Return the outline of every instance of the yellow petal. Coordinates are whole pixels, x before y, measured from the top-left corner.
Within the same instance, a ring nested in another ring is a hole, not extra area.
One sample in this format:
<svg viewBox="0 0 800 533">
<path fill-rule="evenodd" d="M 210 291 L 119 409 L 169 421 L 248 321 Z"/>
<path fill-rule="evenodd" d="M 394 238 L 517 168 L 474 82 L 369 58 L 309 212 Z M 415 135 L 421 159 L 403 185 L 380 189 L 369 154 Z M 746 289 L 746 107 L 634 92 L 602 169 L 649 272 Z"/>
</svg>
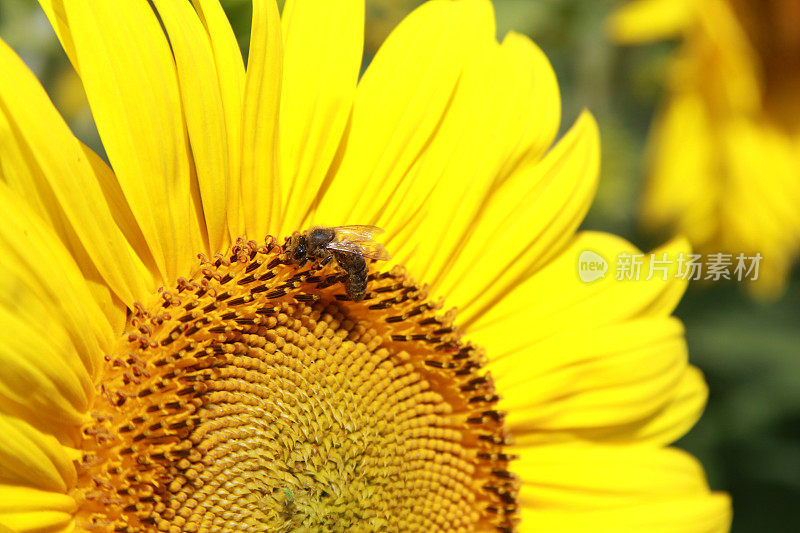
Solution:
<svg viewBox="0 0 800 533">
<path fill-rule="evenodd" d="M 302 228 L 308 215 L 308 210 L 319 190 L 342 140 L 342 136 L 350 114 L 360 68 L 364 36 L 364 0 L 327 0 L 321 1 L 289 0 L 283 10 L 283 31 L 285 51 L 279 129 L 280 166 L 284 212 L 279 223 L 277 234 L 282 235 Z"/>
<path fill-rule="evenodd" d="M 5 531 L 3 527 L 9 528 L 8 531 L 50 533 L 73 531 L 74 527 L 72 522 L 77 505 L 74 499 L 68 495 L 57 492 L 39 490 L 26 487 L 0 484 L 0 531 Z"/>
<path fill-rule="evenodd" d="M 727 531 L 730 524 L 730 501 L 726 495 L 709 493 L 701 468 L 693 458 L 677 450 L 627 446 L 559 446 L 520 449 L 516 469 L 522 481 L 520 496 L 522 514 L 521 531 L 548 531 L 571 532 L 588 531 L 629 532 L 648 531 L 667 532 L 680 531 L 703 533 Z"/>
<path fill-rule="evenodd" d="M 662 445 L 671 443 L 686 434 L 694 425 L 700 417 L 705 407 L 708 396 L 708 388 L 700 371 L 696 368 L 689 366 L 668 402 L 656 415 L 652 416 L 644 423 L 632 428 L 624 428 L 610 439 L 606 436 L 605 440 L 648 443 Z"/>
<path fill-rule="evenodd" d="M 615 508 L 581 512 L 571 510 L 561 511 L 540 510 L 522 505 L 519 531 L 523 533 L 537 533 L 541 531 L 557 531 L 561 533 L 582 533 L 589 531 L 616 533 L 638 533 L 645 531 L 656 533 L 729 533 L 731 520 L 731 501 L 726 494 L 714 493 L 700 497 L 696 496 L 687 497 L 677 496 L 660 500 Z"/>
<path fill-rule="evenodd" d="M 450 272 L 454 262 L 461 260 L 461 252 L 472 241 L 473 231 L 482 226 L 489 204 L 515 168 L 538 160 L 550 145 L 555 135 L 560 116 L 560 104 L 555 76 L 544 54 L 527 38 L 511 33 L 500 46 L 489 44 L 484 55 L 476 54 L 465 70 L 452 103 L 436 137 L 421 158 L 418 172 L 423 182 L 436 184 L 428 203 L 430 207 L 419 230 L 426 236 L 416 253 L 412 254 L 404 262 L 416 277 L 430 281 L 434 291 L 439 292 L 441 284 L 449 280 L 449 286 L 463 278 L 463 271 Z M 461 261 L 462 269 L 469 260 Z"/>
<path fill-rule="evenodd" d="M 81 143 L 74 137 L 35 78 L 8 46 L 0 40 L 0 69 L 4 74 L 0 89 L 0 139 L 3 152 L 2 175 L 15 191 L 29 200 L 43 219 L 48 220 L 63 242 L 73 250 L 73 254 L 87 274 L 96 270 L 118 297 L 129 305 L 149 292 L 150 274 L 118 226 L 102 188 Z"/>
<path fill-rule="evenodd" d="M 0 484 L 10 484 L 63 493 L 74 484 L 77 478 L 72 459 L 66 448 L 52 436 L 44 434 L 18 418 L 0 412 Z"/>
<path fill-rule="evenodd" d="M 613 39 L 618 43 L 627 44 L 640 43 L 659 40 L 675 36 L 687 28 L 692 21 L 694 13 L 692 4 L 692 0 L 634 0 L 625 4 L 614 12 L 609 21 L 609 30 Z"/>
<path fill-rule="evenodd" d="M 654 123 L 651 143 L 653 148 L 648 165 L 650 170 L 641 201 L 640 218 L 644 226 L 651 231 L 667 228 L 684 235 L 694 243 L 703 243 L 712 237 L 718 229 L 718 218 L 714 215 L 716 208 L 716 200 L 721 192 L 719 180 L 712 179 L 714 164 L 712 156 L 714 139 L 712 127 L 700 94 L 686 93 L 675 96 Z M 685 176 L 697 176 L 688 181 Z"/>
<path fill-rule="evenodd" d="M 688 84 L 694 90 L 704 94 L 714 103 L 709 106 L 723 114 L 732 112 L 761 114 L 763 98 L 762 92 L 763 82 L 759 59 L 744 28 L 738 18 L 731 3 L 723 0 L 709 0 L 701 3 L 694 3 L 697 8 L 698 29 L 696 34 L 692 34 L 690 42 L 695 49 L 687 51 L 683 60 L 687 65 L 676 65 L 675 70 L 686 68 L 693 69 L 687 73 L 676 72 L 675 87 L 680 88 Z"/>
<path fill-rule="evenodd" d="M 43 308 L 52 310 L 53 319 L 59 320 L 68 333 L 87 371 L 92 375 L 98 369 L 102 353 L 108 349 L 115 335 L 107 319 L 93 298 L 75 262 L 59 240 L 27 207 L 24 202 L 4 185 L 0 183 L 0 210 L 4 215 L 4 222 L 0 226 L 0 249 L 3 260 L 0 264 L 0 288 L 3 292 L 1 301 L 12 310 L 21 310 L 28 300 L 36 303 L 31 312 L 35 313 Z"/>
<path fill-rule="evenodd" d="M 228 237 L 227 206 L 229 161 L 224 110 L 215 61 L 209 38 L 194 10 L 188 3 L 169 0 L 155 0 L 154 4 L 166 29 L 175 59 L 181 95 L 199 189 L 202 206 L 205 231 L 207 235 L 210 254 L 219 251 Z"/>
<path fill-rule="evenodd" d="M 26 301 L 24 305 L 12 311 L 4 306 L 0 307 L 0 326 L 3 335 L 0 344 L 0 367 L 4 368 L 0 382 L 0 411 L 17 416 L 31 423 L 35 427 L 56 435 L 63 435 L 81 423 L 94 388 L 89 374 L 81 362 L 67 334 L 59 322 L 43 308 L 34 309 L 34 301 Z"/>
<path fill-rule="evenodd" d="M 556 334 L 617 323 L 636 317 L 655 316 L 668 316 L 688 282 L 676 276 L 679 254 L 688 251 L 687 242 L 678 240 L 645 255 L 623 239 L 609 234 L 584 232 L 578 234 L 569 246 L 559 255 L 524 282 L 510 291 L 495 305 L 482 315 L 468 328 L 469 338 L 486 347 L 491 358 L 497 358 Z M 589 283 L 579 279 L 579 264 L 582 252 L 591 252 L 598 255 L 606 261 L 608 269 L 603 276 Z M 627 270 L 620 254 L 631 256 L 640 254 L 636 261 L 639 279 L 626 279 Z M 659 265 L 663 253 L 667 254 L 666 264 Z M 658 270 L 663 265 L 667 270 Z"/>
<path fill-rule="evenodd" d="M 230 237 L 234 238 L 243 234 L 244 226 L 241 210 L 241 185 L 240 168 L 241 162 L 242 108 L 245 80 L 245 71 L 240 48 L 226 15 L 218 0 L 192 0 L 208 33 L 215 60 L 220 93 L 225 115 L 226 136 L 228 143 L 228 160 L 229 164 L 227 213 Z"/>
<path fill-rule="evenodd" d="M 571 129 L 541 161 L 533 161 L 518 168 L 509 179 L 488 201 L 489 205 L 466 241 L 453 266 L 436 289 L 437 293 L 446 294 L 448 305 L 458 306 L 462 323 L 468 324 L 485 309 L 500 299 L 556 253 L 569 241 L 591 205 L 596 187 L 599 168 L 599 135 L 595 121 L 589 113 L 584 112 Z"/>
<path fill-rule="evenodd" d="M 490 364 L 489 368 L 503 397 L 501 408 L 509 412 L 508 424 L 517 441 L 524 444 L 536 439 L 577 438 L 598 440 L 612 434 L 622 433 L 626 426 L 645 422 L 658 414 L 675 395 L 686 369 L 687 355 L 682 326 L 676 319 L 648 318 L 594 328 L 572 330 L 519 350 Z"/>
<path fill-rule="evenodd" d="M 190 179 L 188 148 L 185 135 L 175 69 L 168 43 L 149 4 L 143 0 L 123 0 L 112 3 L 97 3 L 78 0 L 64 3 L 74 44 L 81 77 L 103 143 L 117 177 L 164 280 L 173 280 L 189 269 L 202 245 L 196 202 Z"/>
<path fill-rule="evenodd" d="M 797 209 L 800 198 L 800 183 L 797 178 L 798 170 L 795 148 L 784 135 L 772 126 L 740 118 L 730 121 L 721 129 L 725 151 L 720 155 L 726 163 L 728 172 L 726 177 L 724 195 L 718 199 L 721 233 L 718 247 L 738 253 L 743 252 L 749 257 L 758 252 L 765 258 L 760 268 L 757 282 L 750 287 L 758 294 L 768 297 L 781 294 L 789 270 L 800 248 L 800 214 Z"/>
<path fill-rule="evenodd" d="M 664 449 L 639 446 L 618 446 L 574 445 L 559 445 L 515 448 L 519 458 L 514 467 L 522 482 L 520 496 L 521 504 L 548 510 L 569 509 L 575 512 L 636 504 L 657 498 L 708 494 L 708 488 L 701 465 L 691 456 L 677 449 Z"/>
<path fill-rule="evenodd" d="M 379 50 L 359 83 L 346 147 L 340 164 L 312 222 L 330 225 L 383 223 L 381 217 L 390 202 L 399 202 L 406 194 L 414 178 L 406 178 L 409 170 L 434 137 L 451 101 L 465 64 L 474 52 L 494 42 L 494 22 L 490 3 L 482 0 L 467 0 L 460 2 L 436 0 L 424 4 L 403 20 Z M 416 188 L 409 200 L 417 207 L 426 194 L 424 188 Z M 387 228 L 389 234 L 396 232 L 402 223 Z"/>
<path fill-rule="evenodd" d="M 241 204 L 246 232 L 250 238 L 261 239 L 276 228 L 281 216 L 281 200 L 282 196 L 278 171 L 278 151 L 276 145 L 283 63 L 283 40 L 281 34 L 280 18 L 275 0 L 254 0 L 250 45 L 244 92 L 241 173 Z"/>
<path fill-rule="evenodd" d="M 106 203 L 112 214 L 115 223 L 119 228 L 147 269 L 142 275 L 146 277 L 147 281 L 146 287 L 148 292 L 144 294 L 135 294 L 136 298 L 140 300 L 153 293 L 151 289 L 154 285 L 152 278 L 157 269 L 155 261 L 148 248 L 146 240 L 133 214 L 118 180 L 106 162 L 89 147 L 81 143 L 84 154 L 93 171 L 94 175 L 102 190 Z"/>
</svg>

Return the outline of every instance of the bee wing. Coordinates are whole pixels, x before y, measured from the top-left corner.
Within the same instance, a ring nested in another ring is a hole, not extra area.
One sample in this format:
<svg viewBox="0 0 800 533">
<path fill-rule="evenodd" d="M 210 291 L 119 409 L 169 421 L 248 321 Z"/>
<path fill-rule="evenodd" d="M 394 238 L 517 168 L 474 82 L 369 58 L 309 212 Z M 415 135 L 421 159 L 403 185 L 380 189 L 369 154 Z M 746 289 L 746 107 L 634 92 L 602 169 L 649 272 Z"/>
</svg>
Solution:
<svg viewBox="0 0 800 533">
<path fill-rule="evenodd" d="M 328 244 L 326 248 L 330 250 L 334 250 L 342 252 L 356 254 L 368 259 L 383 260 L 387 260 L 391 257 L 382 245 L 372 242 L 335 241 Z"/>
<path fill-rule="evenodd" d="M 375 226 L 367 225 L 347 225 L 330 228 L 334 230 L 337 236 L 355 242 L 373 241 L 376 235 L 383 233 L 383 229 Z"/>
</svg>

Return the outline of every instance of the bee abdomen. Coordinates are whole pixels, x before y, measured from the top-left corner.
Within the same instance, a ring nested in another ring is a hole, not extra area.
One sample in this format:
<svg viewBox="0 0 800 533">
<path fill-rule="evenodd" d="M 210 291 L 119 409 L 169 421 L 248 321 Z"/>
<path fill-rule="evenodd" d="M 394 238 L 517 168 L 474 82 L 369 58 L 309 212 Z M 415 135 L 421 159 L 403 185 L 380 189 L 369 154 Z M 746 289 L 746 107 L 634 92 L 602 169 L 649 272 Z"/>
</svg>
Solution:
<svg viewBox="0 0 800 533">
<path fill-rule="evenodd" d="M 334 252 L 337 261 L 346 274 L 346 278 L 344 282 L 345 289 L 347 294 L 352 300 L 357 301 L 362 300 L 366 292 L 367 280 L 367 265 L 365 260 L 361 255 L 346 253 Z"/>
<path fill-rule="evenodd" d="M 362 300 L 366 292 L 367 280 L 366 275 L 362 276 L 349 274 L 345 282 L 345 289 L 348 295 L 352 300 L 357 301 Z"/>
</svg>

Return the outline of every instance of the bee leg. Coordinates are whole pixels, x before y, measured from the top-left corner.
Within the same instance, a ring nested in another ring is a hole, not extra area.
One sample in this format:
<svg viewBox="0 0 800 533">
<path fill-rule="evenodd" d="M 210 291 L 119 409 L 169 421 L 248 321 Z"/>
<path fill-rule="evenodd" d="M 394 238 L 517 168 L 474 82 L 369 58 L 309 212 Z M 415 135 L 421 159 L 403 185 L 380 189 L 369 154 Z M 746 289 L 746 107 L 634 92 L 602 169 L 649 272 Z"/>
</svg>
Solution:
<svg viewBox="0 0 800 533">
<path fill-rule="evenodd" d="M 319 265 L 320 267 L 321 268 L 325 266 L 330 263 L 333 258 L 333 254 L 329 255 L 320 261 Z"/>
</svg>

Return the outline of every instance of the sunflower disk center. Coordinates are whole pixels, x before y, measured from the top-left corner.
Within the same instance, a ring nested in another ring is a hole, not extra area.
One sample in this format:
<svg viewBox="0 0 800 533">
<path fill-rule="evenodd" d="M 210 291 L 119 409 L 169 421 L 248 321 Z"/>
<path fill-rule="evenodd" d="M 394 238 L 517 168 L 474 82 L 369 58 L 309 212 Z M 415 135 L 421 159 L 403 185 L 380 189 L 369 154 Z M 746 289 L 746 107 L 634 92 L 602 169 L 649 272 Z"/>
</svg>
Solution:
<svg viewBox="0 0 800 533">
<path fill-rule="evenodd" d="M 512 530 L 517 486 L 508 470 L 502 414 L 493 408 L 497 400 L 490 376 L 481 372 L 481 350 L 462 342 L 452 322 L 400 268 L 370 275 L 365 300 L 348 301 L 335 266 L 299 268 L 288 259 L 283 248 L 269 240 L 262 246 L 240 240 L 227 255 L 201 261 L 195 274 L 162 292 L 156 305 L 134 311 L 116 352 L 106 356 L 108 364 L 94 401 L 91 422 L 83 428 L 83 453 L 75 495 L 82 527 L 114 531 L 399 531 Z"/>
</svg>

